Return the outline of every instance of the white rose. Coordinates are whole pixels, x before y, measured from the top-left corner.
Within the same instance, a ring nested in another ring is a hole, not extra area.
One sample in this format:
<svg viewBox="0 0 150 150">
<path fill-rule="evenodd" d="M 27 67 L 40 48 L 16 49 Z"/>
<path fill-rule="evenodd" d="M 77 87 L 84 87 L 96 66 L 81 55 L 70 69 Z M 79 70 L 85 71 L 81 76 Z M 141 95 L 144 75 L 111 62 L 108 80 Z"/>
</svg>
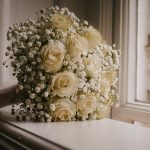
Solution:
<svg viewBox="0 0 150 150">
<path fill-rule="evenodd" d="M 107 98 L 110 96 L 108 95 L 110 91 L 110 86 L 109 81 L 101 79 L 99 82 L 100 82 L 100 95 L 101 95 L 106 98 Z"/>
<path fill-rule="evenodd" d="M 73 104 L 70 100 L 63 98 L 61 99 L 59 99 L 54 102 L 55 108 L 54 112 L 53 110 L 52 112 L 52 116 L 54 119 L 54 121 L 70 121 L 76 114 L 76 107 L 74 103 Z"/>
<path fill-rule="evenodd" d="M 52 80 L 52 87 L 53 93 L 54 93 L 59 96 L 62 97 L 68 97 L 72 95 L 77 91 L 78 85 L 78 79 L 74 73 L 67 71 L 63 71 L 65 72 L 61 72 L 54 76 L 54 78 Z"/>
<path fill-rule="evenodd" d="M 88 28 L 87 29 L 83 34 L 83 35 L 87 40 L 89 45 L 89 49 L 94 49 L 98 44 L 102 43 L 102 37 L 99 31 L 94 28 L 94 27 L 91 26 Z"/>
<path fill-rule="evenodd" d="M 86 95 L 84 95 L 86 96 L 82 98 L 81 96 L 77 102 L 77 112 L 80 117 L 86 117 L 87 119 L 88 115 L 88 114 L 92 113 L 96 110 L 97 104 L 97 100 L 96 96 L 92 93 Z"/>
<path fill-rule="evenodd" d="M 41 61 L 43 68 L 44 66 L 44 70 L 47 72 L 54 73 L 60 70 L 62 66 L 62 63 L 64 58 L 65 52 L 64 45 L 60 42 L 54 41 L 56 42 L 52 42 L 47 45 L 43 46 L 41 50 L 41 55 L 42 63 Z"/>
<path fill-rule="evenodd" d="M 99 57 L 95 54 L 89 54 L 87 58 L 84 59 L 83 63 L 85 66 L 85 68 L 87 76 L 92 77 L 95 75 L 97 75 L 101 69 L 101 66 Z"/>
<path fill-rule="evenodd" d="M 64 31 L 68 29 L 73 26 L 73 22 L 70 17 L 62 14 L 55 14 L 51 17 L 51 21 L 52 25 L 58 29 L 64 30 Z"/>
<path fill-rule="evenodd" d="M 102 79 L 103 79 L 109 82 L 110 85 L 114 85 L 116 83 L 117 73 L 117 72 L 113 70 L 111 71 L 107 71 L 102 74 Z"/>
<path fill-rule="evenodd" d="M 103 118 L 110 117 L 110 108 L 111 106 L 107 104 L 108 105 L 103 104 L 99 102 L 97 106 L 96 115 L 97 113 L 97 119 L 102 119 Z"/>
<path fill-rule="evenodd" d="M 70 54 L 71 58 L 75 59 L 80 57 L 82 53 L 83 54 L 87 54 L 88 48 L 88 43 L 86 39 L 85 38 L 78 34 L 72 34 L 72 35 L 68 37 L 66 44 L 66 48 L 68 53 Z"/>
</svg>

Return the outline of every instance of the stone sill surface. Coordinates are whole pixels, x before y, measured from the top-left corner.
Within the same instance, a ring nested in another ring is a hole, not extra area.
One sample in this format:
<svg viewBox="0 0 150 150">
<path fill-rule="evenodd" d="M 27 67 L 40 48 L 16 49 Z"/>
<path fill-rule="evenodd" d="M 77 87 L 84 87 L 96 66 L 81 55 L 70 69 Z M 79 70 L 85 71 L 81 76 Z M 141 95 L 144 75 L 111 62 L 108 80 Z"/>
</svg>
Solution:
<svg viewBox="0 0 150 150">
<path fill-rule="evenodd" d="M 88 121 L 80 122 L 82 121 L 72 122 L 62 122 L 44 123 L 22 122 L 18 122 L 14 121 L 14 116 L 13 118 L 10 114 L 10 107 L 7 107 L 0 109 L 0 117 L 8 121 L 13 124 L 33 133 L 54 142 L 66 147 L 70 149 L 79 150 L 150 150 L 150 128 L 143 127 L 138 125 L 134 125 L 114 120 L 110 119 L 105 119 L 92 121 Z"/>
</svg>

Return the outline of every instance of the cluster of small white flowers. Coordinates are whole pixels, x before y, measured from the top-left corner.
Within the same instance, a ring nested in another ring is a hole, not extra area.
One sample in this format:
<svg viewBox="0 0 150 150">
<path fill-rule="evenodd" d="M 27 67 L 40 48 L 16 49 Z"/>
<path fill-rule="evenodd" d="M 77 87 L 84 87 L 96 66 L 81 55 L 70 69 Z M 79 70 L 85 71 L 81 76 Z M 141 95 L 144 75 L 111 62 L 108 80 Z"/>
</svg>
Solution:
<svg viewBox="0 0 150 150">
<path fill-rule="evenodd" d="M 106 106 L 110 107 L 114 101 L 118 99 L 117 88 L 117 74 L 119 67 L 119 54 L 114 46 L 110 46 L 103 42 L 101 34 L 86 21 L 81 22 L 75 15 L 66 8 L 60 8 L 57 6 L 41 10 L 37 20 L 29 19 L 19 24 L 17 23 L 10 27 L 7 36 L 8 40 L 11 40 L 11 46 L 8 46 L 6 54 L 11 60 L 11 66 L 13 67 L 14 71 L 13 75 L 17 77 L 18 81 L 18 94 L 19 92 L 24 103 L 19 106 L 21 108 L 14 110 L 18 120 L 31 120 L 44 122 L 57 121 L 83 120 L 92 119 L 98 119 L 105 117 L 104 112 L 100 109 L 106 108 Z"/>
</svg>

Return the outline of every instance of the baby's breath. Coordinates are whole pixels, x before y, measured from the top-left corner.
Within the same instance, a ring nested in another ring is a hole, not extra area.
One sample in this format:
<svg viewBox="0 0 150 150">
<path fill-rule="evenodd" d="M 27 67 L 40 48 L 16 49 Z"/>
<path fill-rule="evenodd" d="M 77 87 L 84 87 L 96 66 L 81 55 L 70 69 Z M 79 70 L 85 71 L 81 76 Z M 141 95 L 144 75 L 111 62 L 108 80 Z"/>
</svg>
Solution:
<svg viewBox="0 0 150 150">
<path fill-rule="evenodd" d="M 22 94 L 19 95 L 23 102 L 18 109 L 13 108 L 13 114 L 17 115 L 16 119 L 30 121 L 30 120 L 43 122 L 79 120 L 96 119 L 102 118 L 105 111 L 102 112 L 101 108 L 110 107 L 111 104 L 118 99 L 117 88 L 117 72 L 119 68 L 119 53 L 115 48 L 115 43 L 111 47 L 104 42 L 100 33 L 86 21 L 82 21 L 66 8 L 60 8 L 57 6 L 45 9 L 42 8 L 38 14 L 37 20 L 29 19 L 24 22 L 12 24 L 7 34 L 7 39 L 11 41 L 11 45 L 7 46 L 7 50 L 5 54 L 11 61 L 11 65 L 14 71 L 13 75 L 17 77 L 18 83 L 17 91 Z M 6 60 L 2 65 L 8 66 Z"/>
</svg>

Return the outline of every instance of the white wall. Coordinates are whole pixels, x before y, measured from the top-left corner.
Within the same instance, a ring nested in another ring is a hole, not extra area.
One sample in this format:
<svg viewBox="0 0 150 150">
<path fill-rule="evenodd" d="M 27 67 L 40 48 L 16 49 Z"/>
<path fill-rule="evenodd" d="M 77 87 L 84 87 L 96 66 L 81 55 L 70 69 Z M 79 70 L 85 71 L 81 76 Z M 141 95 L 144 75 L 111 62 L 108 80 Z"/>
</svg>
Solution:
<svg viewBox="0 0 150 150">
<path fill-rule="evenodd" d="M 20 22 L 25 20 L 28 18 L 35 18 L 36 16 L 35 12 L 36 12 L 41 8 L 45 8 L 50 7 L 53 5 L 53 1 L 51 0 L 0 0 L 0 85 L 5 84 L 12 84 L 18 81 L 12 76 L 12 72 L 10 68 L 8 68 L 8 69 L 3 66 L 2 67 L 2 62 L 6 60 L 5 53 L 7 45 L 9 44 L 7 40 L 6 34 L 9 26 L 16 22 Z"/>
</svg>

